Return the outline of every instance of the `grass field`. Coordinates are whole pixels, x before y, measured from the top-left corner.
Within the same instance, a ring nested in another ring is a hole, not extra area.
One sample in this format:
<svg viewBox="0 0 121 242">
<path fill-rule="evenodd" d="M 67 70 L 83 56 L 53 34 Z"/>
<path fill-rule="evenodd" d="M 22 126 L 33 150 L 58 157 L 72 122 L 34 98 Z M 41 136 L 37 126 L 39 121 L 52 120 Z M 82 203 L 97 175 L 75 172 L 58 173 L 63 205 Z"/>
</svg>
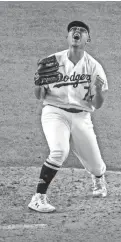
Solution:
<svg viewBox="0 0 121 242">
<path fill-rule="evenodd" d="M 37 60 L 57 51 L 63 50 L 67 48 L 66 37 L 67 33 L 66 29 L 69 22 L 73 20 L 81 20 L 85 22 L 90 26 L 91 32 L 91 42 L 87 47 L 87 52 L 89 53 L 102 64 L 107 75 L 109 90 L 107 98 L 102 108 L 94 112 L 92 117 L 101 152 L 107 166 L 107 170 L 121 170 L 121 151 L 120 147 L 121 127 L 121 114 L 120 110 L 121 96 L 120 94 L 121 84 L 120 78 L 121 74 L 120 53 L 121 47 L 121 33 L 120 29 L 121 17 L 121 2 L 84 2 L 80 1 L 76 2 L 47 1 L 13 2 L 10 1 L 6 2 L 0 2 L 0 43 L 1 57 L 0 80 L 1 85 L 0 89 L 1 93 L 0 110 L 0 170 L 2 179 L 0 185 L 0 201 L 2 205 L 5 199 L 9 199 L 9 203 L 5 202 L 4 214 L 3 212 L 1 225 L 20 224 L 28 223 L 30 224 L 47 223 L 47 219 L 43 214 L 42 218 L 26 211 L 27 204 L 34 190 L 35 183 L 34 178 L 38 178 L 40 168 L 49 152 L 45 138 L 42 129 L 37 125 L 36 112 L 39 101 L 35 99 L 34 92 L 34 83 L 33 78 L 36 68 Z M 46 242 L 52 234 L 52 241 L 73 241 L 77 234 L 77 242 L 86 242 L 121 241 L 120 226 L 120 203 L 121 199 L 120 190 L 120 173 L 109 174 L 108 181 L 110 190 L 109 197 L 105 202 L 100 201 L 100 212 L 98 211 L 98 199 L 95 203 L 90 196 L 84 195 L 84 188 L 86 181 L 90 184 L 89 176 L 84 183 L 82 182 L 86 175 L 81 171 L 75 170 L 76 176 L 81 177 L 80 193 L 76 190 L 76 199 L 70 189 L 67 192 L 67 198 L 64 190 L 67 186 L 71 189 L 69 184 L 78 185 L 76 180 L 71 183 L 73 178 L 72 167 L 78 168 L 83 167 L 70 151 L 68 159 L 63 165 L 64 168 L 71 168 L 61 173 L 57 179 L 57 203 L 61 208 L 57 214 L 48 216 L 49 224 L 53 223 L 52 233 L 36 231 L 36 238 L 33 230 L 28 234 L 21 229 L 13 232 L 8 231 L 3 233 L 0 242 L 8 242 L 39 241 L 40 236 L 42 242 Z M 61 188 L 62 198 L 60 194 L 60 188 L 61 180 L 66 172 L 68 178 Z M 67 206 L 69 197 L 72 196 L 70 206 Z M 82 205 L 77 206 L 77 201 L 82 201 Z M 90 191 L 89 184 L 86 189 L 87 193 Z M 64 205 L 62 203 L 63 198 L 66 199 Z M 95 237 L 97 229 L 99 237 Z M 56 226 L 57 219 L 59 219 L 58 226 Z M 107 226 L 110 220 L 110 227 Z M 111 188 L 114 183 L 114 189 Z M 52 200 L 54 203 L 54 196 Z M 105 211 L 103 214 L 103 207 Z"/>
</svg>

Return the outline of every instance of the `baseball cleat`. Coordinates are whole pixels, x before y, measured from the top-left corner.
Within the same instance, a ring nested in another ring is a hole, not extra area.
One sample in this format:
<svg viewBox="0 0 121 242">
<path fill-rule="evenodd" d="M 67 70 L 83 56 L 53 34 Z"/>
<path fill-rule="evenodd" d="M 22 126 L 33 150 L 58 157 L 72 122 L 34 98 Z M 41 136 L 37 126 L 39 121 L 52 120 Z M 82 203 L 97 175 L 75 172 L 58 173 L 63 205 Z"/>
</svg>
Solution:
<svg viewBox="0 0 121 242">
<path fill-rule="evenodd" d="M 44 194 L 37 193 L 34 195 L 33 196 L 30 203 L 28 205 L 29 208 L 36 211 L 46 213 L 53 212 L 55 209 L 55 207 L 49 204 L 47 200 L 47 196 L 48 195 Z"/>
<path fill-rule="evenodd" d="M 93 175 L 92 174 L 92 179 L 94 187 L 93 190 L 93 196 L 96 197 L 106 197 L 107 196 L 107 192 L 106 183 L 104 175 L 102 177 L 98 178 Z"/>
</svg>

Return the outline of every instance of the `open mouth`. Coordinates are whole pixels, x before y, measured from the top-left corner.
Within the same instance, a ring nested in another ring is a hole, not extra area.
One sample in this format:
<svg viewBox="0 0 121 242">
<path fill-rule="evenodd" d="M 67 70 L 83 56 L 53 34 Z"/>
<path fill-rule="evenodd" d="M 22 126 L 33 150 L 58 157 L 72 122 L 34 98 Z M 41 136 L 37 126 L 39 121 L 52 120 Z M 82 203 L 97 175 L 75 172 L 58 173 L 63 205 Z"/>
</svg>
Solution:
<svg viewBox="0 0 121 242">
<path fill-rule="evenodd" d="M 79 33 L 75 33 L 73 36 L 74 39 L 79 40 L 80 38 L 80 34 Z"/>
</svg>

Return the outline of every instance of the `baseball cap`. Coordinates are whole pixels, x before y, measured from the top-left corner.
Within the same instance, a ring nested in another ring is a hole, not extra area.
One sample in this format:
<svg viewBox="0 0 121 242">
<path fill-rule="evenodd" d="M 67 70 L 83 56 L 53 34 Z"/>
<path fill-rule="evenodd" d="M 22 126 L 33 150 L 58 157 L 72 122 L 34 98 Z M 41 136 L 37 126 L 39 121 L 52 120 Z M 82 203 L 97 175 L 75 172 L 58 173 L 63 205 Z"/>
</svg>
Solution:
<svg viewBox="0 0 121 242">
<path fill-rule="evenodd" d="M 76 26 L 77 27 L 81 27 L 86 29 L 89 35 L 90 30 L 88 26 L 88 24 L 87 26 L 84 22 L 78 21 L 73 21 L 69 23 L 67 28 L 68 32 L 69 32 L 71 28 Z"/>
</svg>

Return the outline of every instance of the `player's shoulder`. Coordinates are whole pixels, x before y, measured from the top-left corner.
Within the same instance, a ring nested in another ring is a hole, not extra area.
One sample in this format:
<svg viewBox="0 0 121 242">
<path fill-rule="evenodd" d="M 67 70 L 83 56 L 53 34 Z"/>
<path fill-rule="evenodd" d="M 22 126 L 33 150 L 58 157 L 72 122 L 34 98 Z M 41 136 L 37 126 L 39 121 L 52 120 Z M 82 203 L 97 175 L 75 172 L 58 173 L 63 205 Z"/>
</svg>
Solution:
<svg viewBox="0 0 121 242">
<path fill-rule="evenodd" d="M 88 59 L 85 61 L 88 61 L 88 66 L 89 64 L 91 71 L 92 69 L 92 73 L 95 73 L 101 77 L 102 77 L 103 80 L 107 80 L 104 67 L 94 58 L 92 56 L 86 52 L 85 54 L 85 58 Z"/>
<path fill-rule="evenodd" d="M 60 57 L 58 56 L 64 56 L 67 52 L 69 50 L 62 50 L 64 51 L 56 52 L 55 55 L 56 56 Z"/>
<path fill-rule="evenodd" d="M 58 61 L 65 57 L 67 53 L 68 50 L 64 50 L 62 51 L 56 52 L 50 55 L 50 56 L 55 55 L 58 60 Z"/>
<path fill-rule="evenodd" d="M 97 67 L 102 67 L 102 65 L 98 62 L 100 61 L 98 61 L 88 53 L 87 54 L 86 50 L 84 54 L 86 62 L 94 68 Z"/>
</svg>

